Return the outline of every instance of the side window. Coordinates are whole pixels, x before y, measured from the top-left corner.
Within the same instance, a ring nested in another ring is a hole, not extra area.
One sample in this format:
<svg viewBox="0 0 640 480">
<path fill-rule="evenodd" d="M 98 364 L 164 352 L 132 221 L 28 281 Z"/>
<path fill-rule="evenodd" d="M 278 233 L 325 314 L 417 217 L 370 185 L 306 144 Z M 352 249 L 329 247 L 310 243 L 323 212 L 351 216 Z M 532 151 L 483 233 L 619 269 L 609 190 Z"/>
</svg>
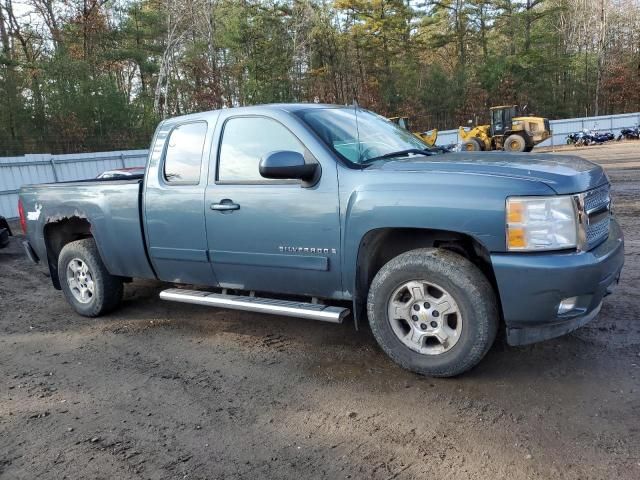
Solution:
<svg viewBox="0 0 640 480">
<path fill-rule="evenodd" d="M 229 119 L 226 123 L 223 130 L 220 148 L 217 179 L 223 182 L 273 182 L 259 175 L 259 164 L 261 159 L 271 152 L 279 150 L 286 150 L 299 152 L 305 156 L 305 148 L 302 144 L 288 129 L 278 122 L 272 119 L 264 117 L 237 117 Z"/>
<path fill-rule="evenodd" d="M 164 164 L 164 176 L 167 183 L 176 184 L 196 184 L 199 182 L 203 151 L 207 129 L 207 122 L 195 122 L 180 125 L 174 128 L 171 132 L 167 142 Z"/>
</svg>

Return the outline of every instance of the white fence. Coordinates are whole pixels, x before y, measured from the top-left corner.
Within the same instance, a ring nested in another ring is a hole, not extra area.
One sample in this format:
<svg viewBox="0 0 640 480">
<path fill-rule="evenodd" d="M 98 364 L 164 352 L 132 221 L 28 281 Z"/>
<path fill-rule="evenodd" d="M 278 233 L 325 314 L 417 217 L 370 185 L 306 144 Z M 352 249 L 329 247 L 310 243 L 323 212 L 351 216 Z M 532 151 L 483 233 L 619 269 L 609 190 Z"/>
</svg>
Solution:
<svg viewBox="0 0 640 480">
<path fill-rule="evenodd" d="M 0 215 L 10 218 L 17 217 L 18 191 L 22 185 L 31 184 L 69 181 L 93 178 L 104 171 L 118 168 L 138 166 L 145 166 L 147 157 L 147 150 L 132 150 L 81 154 L 54 155 L 48 154 L 34 154 L 17 157 L 8 157 L 0 158 Z"/>
<path fill-rule="evenodd" d="M 146 164 L 147 150 L 132 150 L 97 153 L 60 155 L 42 154 L 0 158 L 0 215 L 10 218 L 17 217 L 17 204 L 19 187 L 26 184 L 68 181 L 93 178 L 103 171 L 125 167 L 142 166 Z M 556 120 L 551 120 L 552 137 L 538 146 L 564 145 L 568 134 L 585 129 L 604 131 L 610 131 L 617 135 L 622 128 L 631 127 L 640 123 L 640 113 Z M 437 144 L 442 145 L 454 144 L 459 142 L 457 130 L 448 130 L 439 132 Z"/>
<path fill-rule="evenodd" d="M 553 133 L 552 137 L 538 145 L 538 147 L 547 147 L 552 146 L 565 145 L 568 134 L 580 131 L 586 129 L 591 130 L 612 132 L 617 136 L 623 128 L 627 128 L 635 126 L 640 123 L 640 113 L 635 113 L 603 116 L 553 120 L 550 121 L 550 126 Z M 437 145 L 442 145 L 459 144 L 458 129 L 454 130 L 445 130 L 438 133 Z"/>
</svg>

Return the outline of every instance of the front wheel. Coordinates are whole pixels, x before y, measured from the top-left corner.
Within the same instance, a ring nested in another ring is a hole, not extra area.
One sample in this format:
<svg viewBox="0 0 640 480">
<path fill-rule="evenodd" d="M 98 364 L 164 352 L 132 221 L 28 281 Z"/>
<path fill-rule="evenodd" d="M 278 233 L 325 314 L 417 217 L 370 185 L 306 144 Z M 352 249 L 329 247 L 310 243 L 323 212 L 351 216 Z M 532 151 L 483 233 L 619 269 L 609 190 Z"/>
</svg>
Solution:
<svg viewBox="0 0 640 480">
<path fill-rule="evenodd" d="M 482 149 L 481 141 L 475 137 L 472 137 L 462 143 L 462 150 L 467 151 L 481 151 Z"/>
<path fill-rule="evenodd" d="M 370 287 L 367 305 L 369 321 L 375 338 L 387 355 L 402 367 L 423 375 L 439 377 L 448 377 L 460 374 L 472 368 L 484 357 L 494 341 L 498 326 L 498 316 L 496 298 L 491 286 L 480 270 L 464 257 L 450 251 L 429 248 L 409 251 L 391 260 L 377 273 Z"/>
<path fill-rule="evenodd" d="M 107 270 L 101 258 L 94 240 L 90 238 L 70 242 L 65 245 L 60 253 L 58 261 L 58 271 L 59 281 L 66 299 L 76 312 L 83 316 L 96 317 L 112 311 L 120 305 L 123 294 L 123 283 L 121 278 L 111 275 Z"/>
</svg>

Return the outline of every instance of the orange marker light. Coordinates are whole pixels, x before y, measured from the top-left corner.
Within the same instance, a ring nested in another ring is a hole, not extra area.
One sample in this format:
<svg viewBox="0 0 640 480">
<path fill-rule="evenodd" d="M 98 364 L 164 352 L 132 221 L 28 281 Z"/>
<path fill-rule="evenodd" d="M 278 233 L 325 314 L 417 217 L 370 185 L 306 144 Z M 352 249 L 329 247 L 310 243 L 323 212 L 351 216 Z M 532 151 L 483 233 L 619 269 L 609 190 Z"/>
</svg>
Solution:
<svg viewBox="0 0 640 480">
<path fill-rule="evenodd" d="M 515 201 L 508 202 L 508 206 L 507 219 L 508 223 L 523 223 L 524 219 L 524 206 L 522 203 Z"/>
<path fill-rule="evenodd" d="M 521 249 L 526 247 L 525 232 L 523 228 L 508 228 L 508 247 L 512 249 Z"/>
</svg>

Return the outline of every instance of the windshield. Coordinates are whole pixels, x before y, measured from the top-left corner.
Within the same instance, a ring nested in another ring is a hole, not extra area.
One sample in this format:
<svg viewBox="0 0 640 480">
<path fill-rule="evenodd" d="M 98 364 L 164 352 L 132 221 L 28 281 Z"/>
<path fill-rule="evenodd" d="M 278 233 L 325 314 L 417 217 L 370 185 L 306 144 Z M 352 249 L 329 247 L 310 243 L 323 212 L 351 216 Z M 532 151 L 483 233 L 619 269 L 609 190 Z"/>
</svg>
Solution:
<svg viewBox="0 0 640 480">
<path fill-rule="evenodd" d="M 357 129 L 356 125 L 356 113 L 354 108 L 342 108 L 310 109 L 296 113 L 324 142 L 342 157 L 353 164 L 363 165 L 369 160 L 378 160 L 395 158 L 392 153 L 399 152 L 401 156 L 420 154 L 417 150 L 429 150 L 428 146 L 414 135 L 385 118 L 362 108 L 357 110 Z"/>
</svg>

